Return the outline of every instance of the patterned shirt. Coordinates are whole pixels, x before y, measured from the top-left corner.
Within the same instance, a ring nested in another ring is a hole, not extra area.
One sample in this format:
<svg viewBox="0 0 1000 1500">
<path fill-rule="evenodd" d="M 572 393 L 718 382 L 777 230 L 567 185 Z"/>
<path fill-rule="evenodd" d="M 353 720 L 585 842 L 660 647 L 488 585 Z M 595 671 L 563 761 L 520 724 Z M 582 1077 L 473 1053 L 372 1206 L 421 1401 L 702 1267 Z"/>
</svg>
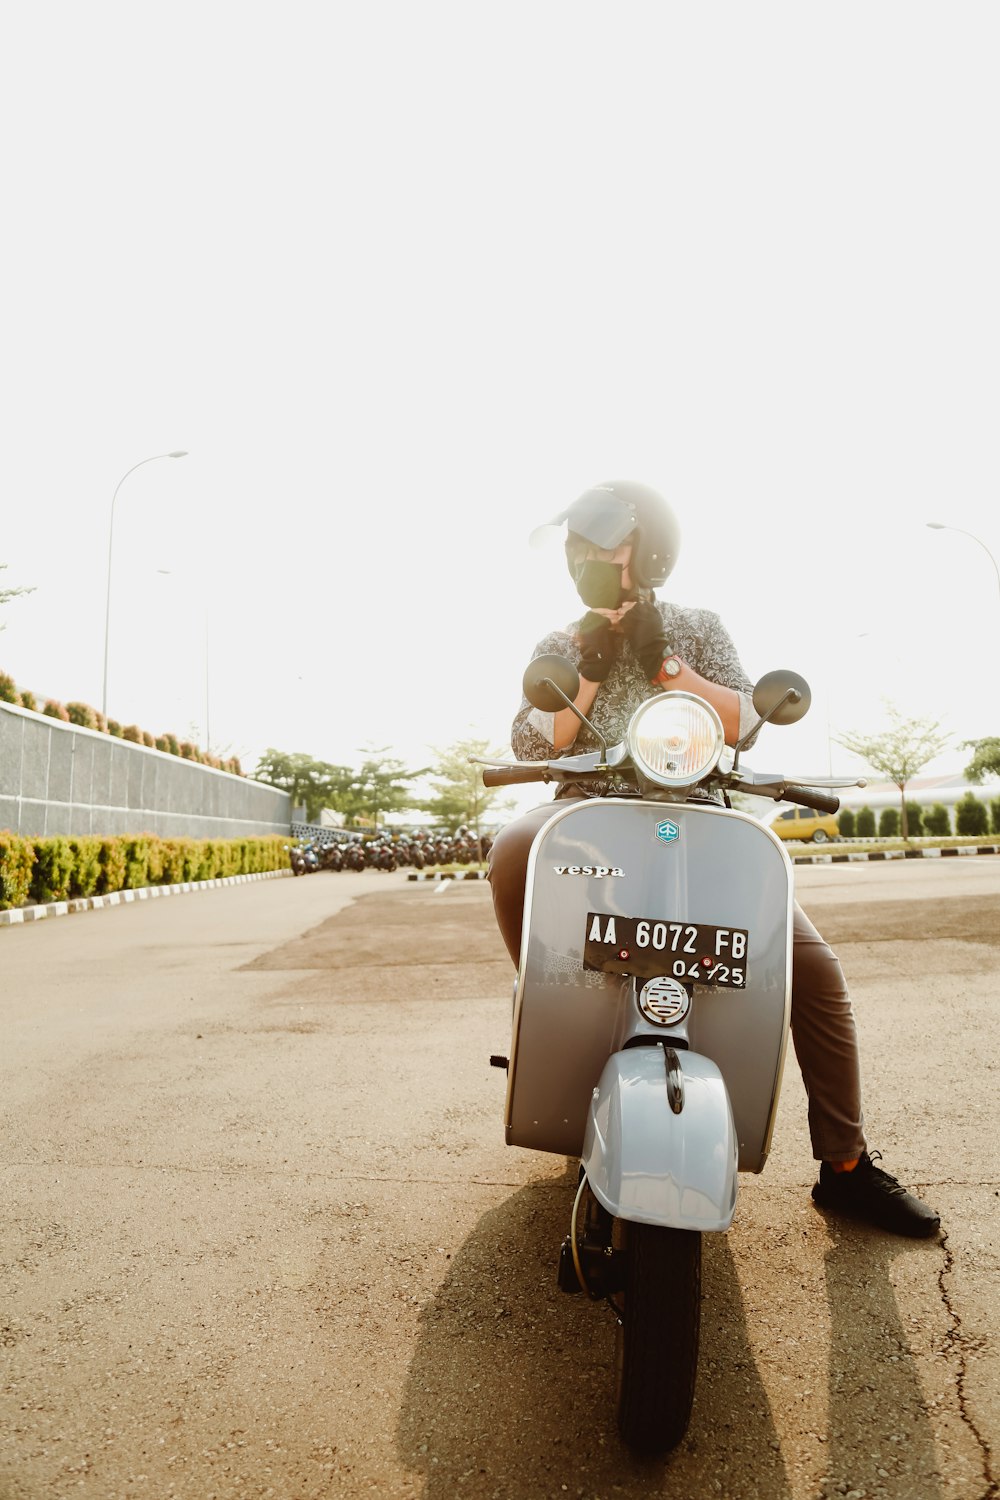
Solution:
<svg viewBox="0 0 1000 1500">
<path fill-rule="evenodd" d="M 690 609 L 657 600 L 655 604 L 664 622 L 668 650 L 709 681 L 736 691 L 740 699 L 740 737 L 746 734 L 757 718 L 751 702 L 752 685 L 742 666 L 733 643 L 717 613 L 703 609 Z M 587 716 L 611 746 L 624 740 L 632 716 L 641 703 L 665 690 L 650 683 L 639 664 L 626 637 L 620 637 L 618 655 L 606 680 L 598 686 L 598 693 Z M 599 741 L 582 724 L 573 744 L 556 753 L 553 743 L 553 714 L 536 709 L 525 698 L 512 726 L 511 745 L 518 760 L 539 760 L 600 749 Z M 634 790 L 634 783 L 616 774 L 606 778 L 560 783 L 555 797 L 606 796 Z M 579 669 L 582 654 L 577 635 L 579 621 L 548 635 L 535 647 L 532 658 L 552 652 L 566 657 Z"/>
</svg>

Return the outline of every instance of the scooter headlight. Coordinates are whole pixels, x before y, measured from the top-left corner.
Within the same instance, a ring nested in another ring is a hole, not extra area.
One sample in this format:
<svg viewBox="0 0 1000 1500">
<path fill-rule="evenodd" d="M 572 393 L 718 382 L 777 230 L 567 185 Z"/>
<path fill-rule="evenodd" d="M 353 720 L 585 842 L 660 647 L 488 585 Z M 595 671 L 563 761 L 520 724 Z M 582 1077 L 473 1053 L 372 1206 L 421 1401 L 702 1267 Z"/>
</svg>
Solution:
<svg viewBox="0 0 1000 1500">
<path fill-rule="evenodd" d="M 627 739 L 629 751 L 639 772 L 651 781 L 665 787 L 680 788 L 694 784 L 716 766 L 725 746 L 724 730 L 717 711 L 701 698 L 687 692 L 673 691 L 649 700 L 638 709 L 630 722 Z"/>
</svg>

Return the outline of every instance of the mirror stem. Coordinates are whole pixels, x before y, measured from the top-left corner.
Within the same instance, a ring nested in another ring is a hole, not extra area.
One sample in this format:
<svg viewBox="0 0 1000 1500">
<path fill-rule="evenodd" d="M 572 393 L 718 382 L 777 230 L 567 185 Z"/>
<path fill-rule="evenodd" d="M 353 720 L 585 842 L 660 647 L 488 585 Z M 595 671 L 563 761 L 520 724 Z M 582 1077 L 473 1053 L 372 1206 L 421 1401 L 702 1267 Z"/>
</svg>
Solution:
<svg viewBox="0 0 1000 1500">
<path fill-rule="evenodd" d="M 801 701 L 802 694 L 796 689 L 791 686 L 765 715 L 761 716 L 753 727 L 737 743 L 734 748 L 733 773 L 738 769 L 740 753 L 765 724 L 787 703 L 796 703 Z"/>
<path fill-rule="evenodd" d="M 602 747 L 602 767 L 607 765 L 608 744 L 605 738 L 566 695 L 550 677 L 540 679 L 541 684 L 550 687 L 556 695 L 572 712 L 582 724 L 590 730 L 599 741 Z"/>
</svg>

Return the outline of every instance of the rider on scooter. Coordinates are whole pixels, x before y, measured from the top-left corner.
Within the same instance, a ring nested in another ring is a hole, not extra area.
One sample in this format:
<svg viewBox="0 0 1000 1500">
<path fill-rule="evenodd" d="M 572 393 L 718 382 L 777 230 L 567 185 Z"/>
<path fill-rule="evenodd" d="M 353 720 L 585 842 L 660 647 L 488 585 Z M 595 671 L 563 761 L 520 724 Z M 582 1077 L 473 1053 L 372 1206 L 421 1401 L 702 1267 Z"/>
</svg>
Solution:
<svg viewBox="0 0 1000 1500">
<path fill-rule="evenodd" d="M 588 613 L 566 629 L 551 633 L 534 648 L 533 657 L 553 652 L 571 659 L 581 675 L 576 705 L 610 744 L 623 739 L 630 717 L 645 699 L 674 688 L 699 694 L 717 710 L 731 746 L 756 723 L 749 680 L 718 614 L 657 601 L 654 591 L 666 581 L 678 557 L 681 530 L 668 503 L 654 489 L 629 481 L 614 481 L 591 488 L 549 524 L 567 523 L 566 563 Z M 872 1162 L 864 1135 L 858 1042 L 850 998 L 839 961 L 796 902 L 794 909 L 791 1033 L 808 1097 L 808 1118 L 814 1156 L 822 1165 L 811 1195 L 819 1206 L 913 1238 L 931 1236 L 939 1227 L 939 1215 Z M 489 873 L 497 921 L 511 957 L 518 964 L 528 854 L 535 835 L 554 810 L 549 802 L 503 828 L 490 853 Z M 600 748 L 598 742 L 568 708 L 547 714 L 523 701 L 512 728 L 512 745 L 518 760 L 546 760 L 572 746 L 578 751 Z M 611 774 L 606 780 L 560 784 L 556 798 L 618 794 L 627 788 Z"/>
</svg>

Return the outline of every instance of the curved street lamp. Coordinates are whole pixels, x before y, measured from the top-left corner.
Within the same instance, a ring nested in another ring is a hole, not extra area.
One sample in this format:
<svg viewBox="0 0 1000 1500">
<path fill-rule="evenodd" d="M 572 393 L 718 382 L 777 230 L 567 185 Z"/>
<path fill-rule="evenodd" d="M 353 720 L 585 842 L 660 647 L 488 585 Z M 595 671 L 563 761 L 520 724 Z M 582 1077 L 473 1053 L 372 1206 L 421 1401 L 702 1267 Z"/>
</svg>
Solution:
<svg viewBox="0 0 1000 1500">
<path fill-rule="evenodd" d="M 102 705 L 102 716 L 107 719 L 108 662 L 112 563 L 114 511 L 118 492 L 127 478 L 139 467 L 149 462 L 164 458 L 180 458 L 188 455 L 186 450 L 176 450 L 171 452 L 151 456 L 138 462 L 125 473 L 116 485 L 111 504 L 109 531 L 104 659 Z"/>
<path fill-rule="evenodd" d="M 1000 567 L 986 543 L 980 538 L 972 533 L 957 527 L 935 522 L 925 523 L 929 529 L 943 530 L 952 530 L 969 537 L 980 545 L 989 557 L 997 575 L 998 591 L 1000 593 Z"/>
</svg>

